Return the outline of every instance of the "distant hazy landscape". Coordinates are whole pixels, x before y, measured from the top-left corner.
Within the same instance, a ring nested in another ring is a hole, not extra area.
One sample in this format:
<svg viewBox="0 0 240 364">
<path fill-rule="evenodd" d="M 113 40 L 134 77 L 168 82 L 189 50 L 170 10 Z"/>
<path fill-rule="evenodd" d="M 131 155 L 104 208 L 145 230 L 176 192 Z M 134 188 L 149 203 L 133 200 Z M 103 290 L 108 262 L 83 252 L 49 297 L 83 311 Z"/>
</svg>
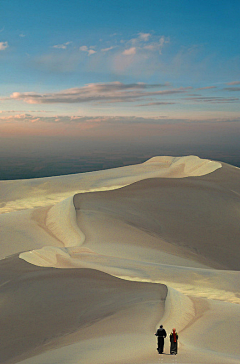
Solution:
<svg viewBox="0 0 240 364">
<path fill-rule="evenodd" d="M 239 143 L 218 146 L 212 145 L 184 145 L 167 145 L 159 143 L 146 144 L 136 143 L 126 143 L 112 142 L 105 145 L 101 142 L 93 142 L 87 143 L 84 141 L 72 140 L 66 146 L 66 141 L 62 140 L 58 141 L 54 144 L 51 139 L 51 150 L 49 150 L 48 139 L 44 139 L 40 146 L 31 145 L 31 148 L 25 144 L 25 150 L 16 153 L 13 147 L 14 142 L 9 143 L 7 148 L 3 148 L 4 142 L 0 147 L 0 180 L 23 179 L 36 178 L 87 172 L 119 167 L 127 165 L 141 163 L 156 155 L 172 155 L 176 156 L 193 155 L 197 155 L 202 158 L 207 158 L 218 161 L 222 161 L 226 163 L 240 167 L 240 148 Z M 60 142 L 63 146 L 63 149 L 59 149 Z"/>
</svg>

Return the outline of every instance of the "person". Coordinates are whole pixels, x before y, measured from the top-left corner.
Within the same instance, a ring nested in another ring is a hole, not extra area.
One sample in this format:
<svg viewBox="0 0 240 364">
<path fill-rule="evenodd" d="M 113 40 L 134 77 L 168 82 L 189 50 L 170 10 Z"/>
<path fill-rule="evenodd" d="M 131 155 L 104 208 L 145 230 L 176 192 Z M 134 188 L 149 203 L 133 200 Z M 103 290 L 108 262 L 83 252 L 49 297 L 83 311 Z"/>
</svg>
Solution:
<svg viewBox="0 0 240 364">
<path fill-rule="evenodd" d="M 172 331 L 171 335 L 170 333 L 170 353 L 171 355 L 175 355 L 177 354 L 178 344 L 178 335 L 175 328 Z"/>
<path fill-rule="evenodd" d="M 163 325 L 160 325 L 160 327 L 155 334 L 158 338 L 158 347 L 157 349 L 159 354 L 162 354 L 163 353 L 164 345 L 164 338 L 168 337 L 167 336 L 167 334 L 164 328 L 163 329 Z"/>
</svg>

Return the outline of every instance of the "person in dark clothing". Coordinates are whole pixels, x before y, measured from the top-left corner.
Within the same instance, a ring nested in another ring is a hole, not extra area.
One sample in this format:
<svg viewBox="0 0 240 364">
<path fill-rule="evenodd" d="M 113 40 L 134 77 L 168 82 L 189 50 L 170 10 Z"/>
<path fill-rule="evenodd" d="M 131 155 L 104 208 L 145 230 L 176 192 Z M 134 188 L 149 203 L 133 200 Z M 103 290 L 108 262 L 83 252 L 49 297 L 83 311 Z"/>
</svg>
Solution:
<svg viewBox="0 0 240 364">
<path fill-rule="evenodd" d="M 160 325 L 160 327 L 157 331 L 155 335 L 158 337 L 158 347 L 157 349 L 159 354 L 162 354 L 163 353 L 164 345 L 164 338 L 166 338 L 167 334 L 164 328 L 163 329 L 163 325 Z"/>
<path fill-rule="evenodd" d="M 178 335 L 176 331 L 176 329 L 173 329 L 171 334 L 170 335 L 170 353 L 171 355 L 175 355 L 177 354 L 178 344 Z"/>
</svg>

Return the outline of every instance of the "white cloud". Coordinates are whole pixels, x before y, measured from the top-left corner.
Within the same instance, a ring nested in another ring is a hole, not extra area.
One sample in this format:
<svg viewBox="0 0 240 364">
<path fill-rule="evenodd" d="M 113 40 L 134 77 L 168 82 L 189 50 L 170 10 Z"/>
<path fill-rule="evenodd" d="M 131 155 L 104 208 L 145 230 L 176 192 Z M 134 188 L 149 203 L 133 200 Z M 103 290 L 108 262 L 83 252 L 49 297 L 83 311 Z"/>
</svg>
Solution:
<svg viewBox="0 0 240 364">
<path fill-rule="evenodd" d="M 121 54 L 126 55 L 132 55 L 136 54 L 136 47 L 131 47 L 131 48 L 124 50 L 125 51 Z"/>
<path fill-rule="evenodd" d="M 9 47 L 7 40 L 6 42 L 0 42 L 0 51 L 3 50 L 4 50 Z"/>
<path fill-rule="evenodd" d="M 139 33 L 139 39 L 146 42 L 147 41 L 148 41 L 151 36 L 151 34 L 149 33 Z"/>
<path fill-rule="evenodd" d="M 107 52 L 117 47 L 112 46 L 107 48 L 101 49 L 102 52 Z"/>
<path fill-rule="evenodd" d="M 64 49 L 66 49 L 68 45 L 72 43 L 73 42 L 67 42 L 62 44 L 56 45 L 54 45 L 53 48 Z"/>
<path fill-rule="evenodd" d="M 90 49 L 89 51 L 88 49 L 88 54 L 89 56 L 97 52 L 92 49 Z"/>
<path fill-rule="evenodd" d="M 81 46 L 79 49 L 82 51 L 86 51 L 87 52 L 88 51 L 88 47 L 86 46 Z"/>
<path fill-rule="evenodd" d="M 93 46 L 89 48 L 88 47 L 84 45 L 85 46 L 81 46 L 79 49 L 80 51 L 87 52 L 89 56 L 96 53 L 96 51 L 95 51 L 92 49 L 90 49 L 94 47 Z"/>
</svg>

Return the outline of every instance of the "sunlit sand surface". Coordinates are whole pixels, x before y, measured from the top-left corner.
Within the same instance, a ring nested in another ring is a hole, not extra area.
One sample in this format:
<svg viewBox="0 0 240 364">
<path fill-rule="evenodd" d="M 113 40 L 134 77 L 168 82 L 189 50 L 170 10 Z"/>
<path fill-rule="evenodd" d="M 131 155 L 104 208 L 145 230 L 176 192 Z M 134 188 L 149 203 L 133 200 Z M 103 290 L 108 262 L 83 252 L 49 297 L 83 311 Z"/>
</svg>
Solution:
<svg viewBox="0 0 240 364">
<path fill-rule="evenodd" d="M 57 177 L 26 180 L 0 182 L 1 229 L 0 270 L 1 339 L 0 344 L 1 363 L 48 364 L 82 363 L 87 364 L 125 364 L 188 363 L 240 363 L 239 335 L 240 329 L 240 170 L 230 165 L 189 156 L 185 157 L 155 157 L 142 164 L 102 171 Z M 174 326 L 179 333 L 179 352 L 176 358 L 169 355 L 169 339 L 165 340 L 165 355 L 158 357 L 155 332 L 161 322 L 169 335 Z"/>
</svg>

